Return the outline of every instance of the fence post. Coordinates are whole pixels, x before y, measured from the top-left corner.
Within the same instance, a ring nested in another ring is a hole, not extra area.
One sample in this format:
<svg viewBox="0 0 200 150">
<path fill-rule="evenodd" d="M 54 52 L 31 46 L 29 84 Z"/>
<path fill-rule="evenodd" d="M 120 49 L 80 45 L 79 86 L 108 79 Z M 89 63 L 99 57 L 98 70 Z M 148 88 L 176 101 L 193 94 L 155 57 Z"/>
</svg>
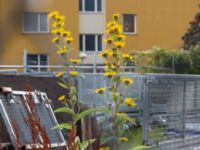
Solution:
<svg viewBox="0 0 200 150">
<path fill-rule="evenodd" d="M 185 133 L 186 135 L 185 131 L 186 132 L 185 128 L 185 124 L 186 110 L 186 81 L 184 78 L 183 85 L 183 92 L 182 107 L 182 127 L 183 137 L 185 140 Z"/>
<path fill-rule="evenodd" d="M 148 145 L 149 128 L 149 112 L 150 114 L 149 107 L 149 82 L 148 75 L 146 75 L 144 81 L 145 81 L 144 83 L 143 98 L 144 96 L 143 104 L 143 108 L 142 106 L 143 112 L 142 127 L 142 142 L 144 145 Z"/>
<path fill-rule="evenodd" d="M 24 49 L 23 56 L 23 65 L 24 73 L 28 72 L 27 71 L 27 49 Z"/>
</svg>

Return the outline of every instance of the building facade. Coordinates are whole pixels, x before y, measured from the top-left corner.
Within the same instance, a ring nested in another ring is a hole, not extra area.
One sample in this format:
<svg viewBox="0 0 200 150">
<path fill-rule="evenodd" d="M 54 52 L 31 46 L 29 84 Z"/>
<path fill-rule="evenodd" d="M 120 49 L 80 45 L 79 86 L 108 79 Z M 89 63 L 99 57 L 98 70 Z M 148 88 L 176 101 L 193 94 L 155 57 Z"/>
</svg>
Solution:
<svg viewBox="0 0 200 150">
<path fill-rule="evenodd" d="M 172 49 L 181 47 L 182 43 L 181 38 L 187 30 L 189 23 L 194 17 L 199 10 L 200 0 L 148 0 L 150 1 L 142 0 L 70 0 L 14 0 L 8 1 L 4 0 L 0 0 L 0 65 L 34 65 L 39 67 L 31 69 L 38 71 L 48 71 L 40 66 L 53 65 L 61 65 L 60 57 L 56 53 L 56 48 L 51 41 L 52 36 L 50 33 L 51 30 L 49 21 L 47 15 L 50 11 L 56 10 L 66 16 L 66 29 L 71 31 L 74 39 L 73 44 L 72 58 L 78 57 L 80 52 L 84 52 L 88 55 L 84 62 L 85 64 L 93 64 L 95 59 L 98 63 L 104 63 L 101 58 L 95 56 L 106 47 L 103 41 L 105 34 L 106 22 L 111 20 L 112 14 L 116 13 L 116 12 L 120 14 L 120 21 L 123 26 L 123 32 L 127 35 L 125 51 L 130 52 L 137 49 L 143 50 L 152 48 L 152 46 L 158 46 L 163 48 Z"/>
</svg>

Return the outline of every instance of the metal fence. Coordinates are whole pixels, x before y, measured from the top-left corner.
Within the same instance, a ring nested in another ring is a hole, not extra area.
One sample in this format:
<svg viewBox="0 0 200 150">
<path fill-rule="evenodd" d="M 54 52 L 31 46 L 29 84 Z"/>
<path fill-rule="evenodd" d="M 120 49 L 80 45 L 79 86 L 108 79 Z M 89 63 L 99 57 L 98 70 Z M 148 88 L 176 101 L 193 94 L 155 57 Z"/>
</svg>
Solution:
<svg viewBox="0 0 200 150">
<path fill-rule="evenodd" d="M 95 93 L 95 89 L 102 87 L 108 87 L 109 85 L 109 79 L 103 76 L 103 74 L 101 73 L 93 74 L 95 73 L 86 73 L 79 76 L 78 81 L 78 95 L 79 101 L 89 106 L 97 106 L 112 105 L 111 96 L 106 92 L 102 95 L 97 94 Z M 124 95 L 126 97 L 130 97 L 135 98 L 138 100 L 136 101 L 141 101 L 142 97 L 142 86 L 143 78 L 139 74 L 131 73 L 124 73 L 123 75 L 133 79 L 135 81 L 133 85 L 129 86 L 120 85 L 120 90 Z M 126 109 L 126 111 L 129 111 L 128 108 L 123 108 L 121 109 Z"/>
<path fill-rule="evenodd" d="M 159 148 L 156 149 L 160 150 L 169 148 L 174 150 L 177 149 L 183 149 L 187 150 L 200 149 L 200 86 L 200 76 L 182 75 L 171 75 L 147 74 L 145 77 L 144 93 L 143 118 L 143 142 L 146 144 L 150 144 L 157 145 Z"/>
<path fill-rule="evenodd" d="M 156 145 L 156 148 L 152 148 L 155 150 L 165 150 L 169 149 L 178 150 L 189 150 L 200 149 L 200 80 L 200 76 L 186 75 L 157 74 L 150 74 L 142 75 L 130 73 L 123 74 L 135 80 L 135 84 L 129 87 L 121 86 L 120 89 L 125 95 L 127 97 L 134 97 L 138 99 L 139 109 L 142 113 L 141 117 L 142 119 L 141 123 L 143 128 L 142 132 L 142 139 L 144 144 Z M 112 105 L 110 98 L 110 94 L 106 93 L 102 96 L 95 93 L 94 89 L 101 87 L 107 87 L 109 83 L 109 79 L 104 78 L 102 74 L 84 74 L 78 78 L 78 94 L 79 100 L 88 105 L 93 106 Z M 128 107 L 124 107 L 121 111 L 129 113 L 130 112 L 134 113 L 134 109 L 128 109 Z"/>
</svg>

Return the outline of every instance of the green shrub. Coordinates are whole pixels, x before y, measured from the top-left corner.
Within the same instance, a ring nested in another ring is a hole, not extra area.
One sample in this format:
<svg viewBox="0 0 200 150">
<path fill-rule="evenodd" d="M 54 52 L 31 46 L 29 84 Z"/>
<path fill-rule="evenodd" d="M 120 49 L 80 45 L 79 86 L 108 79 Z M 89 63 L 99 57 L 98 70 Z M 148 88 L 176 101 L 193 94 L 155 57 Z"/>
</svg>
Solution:
<svg viewBox="0 0 200 150">
<path fill-rule="evenodd" d="M 192 50 L 191 48 L 190 54 L 191 64 L 192 64 L 191 71 L 192 74 L 200 74 L 200 46 L 199 45 L 195 46 Z"/>
<path fill-rule="evenodd" d="M 171 72 L 177 73 L 179 74 L 183 74 L 190 73 L 191 67 L 191 65 L 190 56 L 188 52 L 180 50 L 175 50 L 171 51 L 164 49 L 159 48 L 155 48 L 152 53 L 152 55 L 153 65 L 158 67 L 167 68 L 171 70 Z M 155 69 L 155 72 L 167 72 L 169 71 L 158 70 L 156 71 Z"/>
</svg>

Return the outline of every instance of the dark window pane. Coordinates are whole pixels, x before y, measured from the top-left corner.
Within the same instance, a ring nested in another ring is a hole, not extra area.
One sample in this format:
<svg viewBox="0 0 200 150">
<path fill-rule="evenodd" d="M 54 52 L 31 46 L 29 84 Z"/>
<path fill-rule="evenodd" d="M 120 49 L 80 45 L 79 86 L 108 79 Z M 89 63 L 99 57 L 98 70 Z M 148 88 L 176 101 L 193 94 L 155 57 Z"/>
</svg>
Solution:
<svg viewBox="0 0 200 150">
<path fill-rule="evenodd" d="M 102 0 L 97 0 L 97 11 L 102 11 Z"/>
<path fill-rule="evenodd" d="M 30 65 L 38 65 L 38 56 L 37 55 L 33 55 L 31 54 L 27 56 L 27 64 Z"/>
<path fill-rule="evenodd" d="M 85 0 L 85 11 L 95 11 L 95 0 Z"/>
<path fill-rule="evenodd" d="M 40 31 L 45 32 L 49 31 L 48 30 L 48 20 L 47 13 L 40 13 Z"/>
<path fill-rule="evenodd" d="M 47 55 L 40 55 L 40 65 L 47 65 L 47 61 L 48 61 Z"/>
<path fill-rule="evenodd" d="M 102 35 L 98 35 L 98 51 L 102 51 Z"/>
<path fill-rule="evenodd" d="M 83 35 L 79 35 L 79 50 L 82 51 L 83 51 Z"/>
<path fill-rule="evenodd" d="M 95 51 L 95 35 L 85 35 L 86 44 L 85 42 L 86 46 L 86 51 Z"/>
<path fill-rule="evenodd" d="M 38 55 L 30 54 L 28 55 L 27 56 L 27 65 L 30 66 L 29 65 L 33 66 L 37 66 L 38 64 Z M 28 72 L 34 72 L 38 71 L 38 68 L 33 67 L 35 68 L 28 67 L 28 68 L 27 71 Z"/>
<path fill-rule="evenodd" d="M 124 17 L 123 28 L 124 32 L 135 32 L 135 16 L 130 14 L 128 14 L 124 15 Z"/>
<path fill-rule="evenodd" d="M 26 12 L 25 14 L 24 12 L 24 31 L 27 32 L 38 32 L 38 14 L 36 13 L 30 13 Z"/>
<path fill-rule="evenodd" d="M 82 11 L 83 7 L 82 9 L 82 0 L 79 0 L 79 11 Z"/>
</svg>

